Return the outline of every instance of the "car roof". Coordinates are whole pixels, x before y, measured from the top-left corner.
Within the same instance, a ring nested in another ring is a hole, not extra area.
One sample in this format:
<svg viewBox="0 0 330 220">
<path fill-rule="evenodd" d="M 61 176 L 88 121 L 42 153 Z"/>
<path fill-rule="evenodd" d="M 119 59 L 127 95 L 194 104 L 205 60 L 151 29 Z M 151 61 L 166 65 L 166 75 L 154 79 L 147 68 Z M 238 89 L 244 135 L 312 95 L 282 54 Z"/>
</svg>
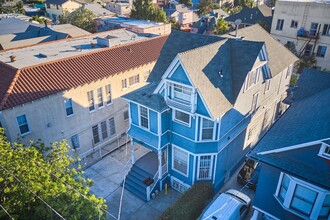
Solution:
<svg viewBox="0 0 330 220">
<path fill-rule="evenodd" d="M 238 200 L 233 198 L 230 194 L 222 193 L 215 199 L 203 214 L 200 219 L 204 220 L 205 219 L 214 219 L 213 216 L 217 219 L 231 219 L 231 218 L 235 212 L 240 212 L 236 210 L 238 210 L 242 207 L 243 203 Z"/>
<path fill-rule="evenodd" d="M 240 198 L 245 201 L 247 205 L 251 202 L 251 199 L 245 194 L 236 190 L 232 189 L 229 190 L 225 193 L 230 194 L 232 195 Z"/>
</svg>

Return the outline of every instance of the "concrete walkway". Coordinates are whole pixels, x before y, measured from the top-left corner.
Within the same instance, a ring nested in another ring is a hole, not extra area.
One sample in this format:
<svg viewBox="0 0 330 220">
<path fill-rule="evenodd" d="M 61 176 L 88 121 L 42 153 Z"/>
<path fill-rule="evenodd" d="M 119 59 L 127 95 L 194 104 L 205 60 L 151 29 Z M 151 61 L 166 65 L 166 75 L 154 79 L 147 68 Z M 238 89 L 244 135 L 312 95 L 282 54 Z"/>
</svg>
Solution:
<svg viewBox="0 0 330 220">
<path fill-rule="evenodd" d="M 107 211 L 116 218 L 118 217 L 121 193 L 123 188 L 120 186 L 125 176 L 129 171 L 131 167 L 131 155 L 130 146 L 124 146 L 110 154 L 95 164 L 85 170 L 84 177 L 92 179 L 94 183 L 90 190 L 98 197 L 103 197 L 106 201 L 108 207 Z M 161 214 L 165 211 L 167 207 L 171 205 L 181 194 L 176 191 L 169 189 L 168 195 L 164 195 L 164 191 L 159 193 L 155 198 L 148 202 L 145 202 L 141 200 L 133 194 L 124 189 L 120 219 L 127 220 L 135 220 L 158 219 Z M 137 160 L 148 152 L 145 148 L 137 146 L 135 148 L 135 159 Z M 115 219 L 108 214 L 106 219 Z"/>
</svg>

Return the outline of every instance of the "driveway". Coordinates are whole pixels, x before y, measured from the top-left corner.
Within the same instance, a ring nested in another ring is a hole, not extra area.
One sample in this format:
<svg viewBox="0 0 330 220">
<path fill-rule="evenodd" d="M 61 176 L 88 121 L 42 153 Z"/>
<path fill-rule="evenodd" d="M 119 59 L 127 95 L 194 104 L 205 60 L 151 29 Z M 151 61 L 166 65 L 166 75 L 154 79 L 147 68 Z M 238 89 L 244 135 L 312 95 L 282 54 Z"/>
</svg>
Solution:
<svg viewBox="0 0 330 220">
<path fill-rule="evenodd" d="M 129 145 L 128 146 L 124 146 L 113 152 L 98 162 L 86 169 L 85 170 L 84 177 L 92 179 L 94 183 L 90 191 L 98 197 L 102 197 L 106 200 L 106 204 L 108 207 L 107 219 L 140 220 L 158 219 L 161 214 L 165 211 L 167 207 L 171 205 L 181 194 L 176 191 L 169 189 L 167 196 L 164 191 L 160 192 L 155 198 L 148 202 L 144 202 L 134 195 L 120 186 L 125 176 L 129 171 L 131 167 L 131 149 Z M 148 152 L 145 148 L 136 146 L 135 151 L 135 159 L 137 160 L 143 156 L 144 154 Z M 123 191 L 121 210 L 119 215 L 119 210 L 122 192 Z"/>
</svg>

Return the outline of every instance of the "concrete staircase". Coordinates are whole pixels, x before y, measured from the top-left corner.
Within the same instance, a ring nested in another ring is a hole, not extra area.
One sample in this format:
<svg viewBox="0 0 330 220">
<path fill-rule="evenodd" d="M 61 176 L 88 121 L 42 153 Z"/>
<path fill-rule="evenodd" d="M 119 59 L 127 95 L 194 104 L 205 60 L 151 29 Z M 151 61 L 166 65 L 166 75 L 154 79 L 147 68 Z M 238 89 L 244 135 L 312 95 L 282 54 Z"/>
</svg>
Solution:
<svg viewBox="0 0 330 220">
<path fill-rule="evenodd" d="M 129 191 L 144 201 L 147 201 L 147 186 L 144 182 L 148 177 L 153 178 L 153 175 L 144 170 L 140 168 L 136 165 L 134 164 L 126 177 L 125 188 L 125 189 Z"/>
</svg>

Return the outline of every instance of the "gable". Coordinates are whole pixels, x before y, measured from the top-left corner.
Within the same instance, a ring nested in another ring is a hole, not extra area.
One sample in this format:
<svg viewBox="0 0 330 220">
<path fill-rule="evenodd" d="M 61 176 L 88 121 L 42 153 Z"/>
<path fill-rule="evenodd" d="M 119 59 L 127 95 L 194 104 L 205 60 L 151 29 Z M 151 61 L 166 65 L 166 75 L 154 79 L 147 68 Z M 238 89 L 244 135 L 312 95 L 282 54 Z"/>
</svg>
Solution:
<svg viewBox="0 0 330 220">
<path fill-rule="evenodd" d="M 199 93 L 197 93 L 197 104 L 196 113 L 206 116 L 210 118 L 211 118 L 211 116 L 208 111 Z"/>
<path fill-rule="evenodd" d="M 187 85 L 192 86 L 188 77 L 182 66 L 182 64 L 179 64 L 169 77 L 166 78 L 169 79 L 173 81 L 179 82 Z"/>
</svg>

